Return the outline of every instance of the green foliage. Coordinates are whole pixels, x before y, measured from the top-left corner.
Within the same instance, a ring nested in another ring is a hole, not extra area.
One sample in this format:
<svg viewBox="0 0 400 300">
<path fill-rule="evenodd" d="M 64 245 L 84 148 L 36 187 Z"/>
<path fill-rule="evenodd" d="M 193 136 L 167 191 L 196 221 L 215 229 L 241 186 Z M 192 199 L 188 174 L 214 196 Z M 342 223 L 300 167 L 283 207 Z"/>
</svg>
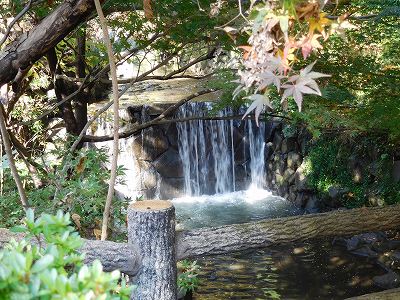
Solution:
<svg viewBox="0 0 400 300">
<path fill-rule="evenodd" d="M 319 192 L 321 197 L 327 194 L 331 186 L 346 191 L 342 199 L 342 205 L 350 208 L 359 207 L 365 205 L 376 205 L 400 203 L 400 183 L 394 183 L 391 177 L 391 160 L 389 155 L 383 151 L 388 151 L 387 145 L 383 144 L 378 148 L 373 139 L 358 138 L 349 142 L 343 141 L 332 136 L 324 136 L 311 146 L 308 155 L 305 159 L 305 172 L 307 176 L 309 186 Z"/>
<path fill-rule="evenodd" d="M 28 299 L 129 299 L 130 290 L 123 281 L 119 285 L 120 271 L 109 273 L 103 272 L 101 263 L 97 260 L 89 266 L 83 264 L 84 256 L 77 251 L 82 244 L 82 240 L 70 224 L 69 214 L 64 214 L 60 211 L 55 215 L 44 214 L 35 220 L 33 210 L 28 210 L 24 226 L 17 227 L 15 231 L 27 233 L 25 238 L 19 242 L 13 240 L 0 251 L 0 299 L 17 299 L 21 300 Z"/>
<path fill-rule="evenodd" d="M 61 209 L 66 212 L 79 216 L 79 224 L 78 228 L 83 236 L 93 236 L 93 229 L 100 227 L 107 191 L 107 182 L 109 178 L 109 171 L 105 170 L 104 165 L 108 159 L 107 154 L 105 149 L 82 149 L 68 162 L 69 166 L 68 174 L 63 174 L 61 165 L 54 159 L 53 164 L 46 167 L 50 172 L 42 179 L 47 183 L 41 188 L 35 189 L 31 181 L 30 174 L 26 172 L 21 172 L 26 183 L 27 192 L 30 203 L 34 207 L 37 213 L 54 213 Z M 7 171 L 6 176 L 5 187 L 0 205 L 0 227 L 10 227 L 16 225 L 24 217 L 24 212 L 19 203 L 19 197 L 13 180 Z M 111 231 L 115 231 L 114 223 L 123 224 L 125 221 L 123 211 L 127 203 L 116 199 L 113 201 L 112 214 L 113 222 L 110 226 Z M 57 157 L 63 153 L 61 150 L 54 150 L 52 154 Z M 119 176 L 123 174 L 121 167 L 118 171 Z"/>
<path fill-rule="evenodd" d="M 197 289 L 199 284 L 199 280 L 197 276 L 198 275 L 199 267 L 196 261 L 191 262 L 187 260 L 183 260 L 183 261 L 178 262 L 178 268 L 179 272 L 178 279 L 178 286 L 179 294 L 183 294 L 184 296 L 187 292 L 191 291 L 192 292 L 196 289 Z"/>
</svg>

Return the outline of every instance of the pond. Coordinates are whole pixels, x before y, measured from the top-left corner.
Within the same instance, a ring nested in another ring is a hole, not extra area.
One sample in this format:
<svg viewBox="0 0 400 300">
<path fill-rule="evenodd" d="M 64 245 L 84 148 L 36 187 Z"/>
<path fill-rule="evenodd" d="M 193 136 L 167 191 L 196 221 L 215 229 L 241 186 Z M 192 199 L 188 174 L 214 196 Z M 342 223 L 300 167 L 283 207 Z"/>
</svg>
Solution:
<svg viewBox="0 0 400 300">
<path fill-rule="evenodd" d="M 215 300 L 224 299 L 294 299 L 298 300 L 315 299 L 341 299 L 382 290 L 373 284 L 372 277 L 385 274 L 382 269 L 378 268 L 374 262 L 351 255 L 342 247 L 332 245 L 332 240 L 320 240 L 309 242 L 271 247 L 264 249 L 256 249 L 229 254 L 198 258 L 200 285 L 193 299 L 211 299 Z M 274 218 L 304 213 L 283 198 L 274 196 L 267 190 L 253 188 L 245 191 L 209 196 L 186 197 L 173 200 L 177 215 L 178 229 L 189 229 L 218 226 L 236 223 L 249 222 L 267 218 Z"/>
</svg>

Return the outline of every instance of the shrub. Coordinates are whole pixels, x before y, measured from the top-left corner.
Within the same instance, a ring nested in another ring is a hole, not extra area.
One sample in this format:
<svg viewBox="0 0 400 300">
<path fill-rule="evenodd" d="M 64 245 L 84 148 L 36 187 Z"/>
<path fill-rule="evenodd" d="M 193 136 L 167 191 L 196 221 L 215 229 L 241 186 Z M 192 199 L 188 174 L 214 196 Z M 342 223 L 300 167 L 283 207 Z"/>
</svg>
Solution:
<svg viewBox="0 0 400 300">
<path fill-rule="evenodd" d="M 44 214 L 35 220 L 33 210 L 28 210 L 24 226 L 17 227 L 13 230 L 26 233 L 25 238 L 19 242 L 13 240 L 0 251 L 0 299 L 16 299 L 20 300 L 29 299 L 129 299 L 130 290 L 123 281 L 119 284 L 120 278 L 120 272 L 116 271 L 109 273 L 103 272 L 101 263 L 95 260 L 92 265 L 83 265 L 84 256 L 77 251 L 82 244 L 82 240 L 70 224 L 70 217 L 68 213 L 64 214 L 60 211 L 55 215 Z"/>
</svg>

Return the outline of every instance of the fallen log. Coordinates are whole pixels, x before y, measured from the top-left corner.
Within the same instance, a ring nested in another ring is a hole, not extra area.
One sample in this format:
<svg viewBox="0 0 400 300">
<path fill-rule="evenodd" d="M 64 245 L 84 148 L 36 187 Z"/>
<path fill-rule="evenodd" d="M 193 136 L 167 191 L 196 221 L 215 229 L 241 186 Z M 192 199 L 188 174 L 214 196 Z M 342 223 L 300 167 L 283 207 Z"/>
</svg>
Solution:
<svg viewBox="0 0 400 300">
<path fill-rule="evenodd" d="M 323 213 L 273 219 L 249 223 L 230 225 L 219 227 L 177 232 L 176 237 L 176 245 L 177 249 L 176 258 L 178 260 L 204 255 L 210 255 L 234 252 L 254 248 L 265 247 L 278 244 L 283 244 L 315 238 L 352 235 L 364 232 L 394 229 L 400 228 L 400 205 L 382 207 L 361 208 Z M 107 241 L 84 240 L 82 252 L 86 254 L 86 262 L 89 263 L 95 259 L 99 259 L 104 264 L 104 269 L 109 271 L 117 269 L 129 275 L 136 275 L 141 266 L 141 257 L 137 250 L 126 243 L 118 243 Z M 12 233 L 5 229 L 0 229 L 0 248 L 12 238 L 21 239 L 24 235 Z"/>
<path fill-rule="evenodd" d="M 392 205 L 394 206 L 362 208 L 334 211 L 325 213 L 313 214 L 282 218 L 273 219 L 249 223 L 230 225 L 213 228 L 207 228 L 196 230 L 185 231 L 177 233 L 177 257 L 181 259 L 197 256 L 219 254 L 248 249 L 288 243 L 316 238 L 352 235 L 364 232 L 377 231 L 400 228 L 400 205 Z"/>
<path fill-rule="evenodd" d="M 400 299 L 400 288 L 396 288 L 396 289 L 385 290 L 385 291 L 375 293 L 367 294 L 360 296 L 349 298 L 345 299 L 348 300 L 396 300 Z"/>
</svg>

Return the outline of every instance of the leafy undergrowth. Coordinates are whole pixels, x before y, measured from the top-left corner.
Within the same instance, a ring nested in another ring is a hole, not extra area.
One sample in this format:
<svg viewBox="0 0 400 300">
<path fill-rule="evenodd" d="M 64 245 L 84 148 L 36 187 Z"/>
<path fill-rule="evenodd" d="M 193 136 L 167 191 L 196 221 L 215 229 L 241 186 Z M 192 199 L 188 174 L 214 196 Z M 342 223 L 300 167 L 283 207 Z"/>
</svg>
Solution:
<svg viewBox="0 0 400 300">
<path fill-rule="evenodd" d="M 393 160 L 389 146 L 383 143 L 378 146 L 375 140 L 360 137 L 356 140 L 348 141 L 344 141 L 331 136 L 324 136 L 311 146 L 307 157 L 305 161 L 308 183 L 310 187 L 318 191 L 322 198 L 327 195 L 331 186 L 344 191 L 341 199 L 341 204 L 348 208 L 352 208 L 367 205 L 379 205 L 400 203 L 400 183 L 395 183 L 392 177 Z"/>
<path fill-rule="evenodd" d="M 22 173 L 30 204 L 35 210 L 36 214 L 46 213 L 53 214 L 60 210 L 65 212 L 69 212 L 72 217 L 75 226 L 82 236 L 87 237 L 96 237 L 101 226 L 102 217 L 107 191 L 107 181 L 109 177 L 109 171 L 103 168 L 108 159 L 107 154 L 105 149 L 95 149 L 89 148 L 80 150 L 72 159 L 68 161 L 69 167 L 67 172 L 63 172 L 60 163 L 55 159 L 45 168 L 48 170 L 47 174 L 42 176 L 43 185 L 39 188 L 34 187 L 30 174 L 21 167 L 20 172 Z M 19 224 L 25 214 L 21 206 L 18 194 L 15 185 L 8 168 L 5 168 L 5 174 L 3 184 L 4 188 L 2 192 L 0 204 L 0 227 L 4 227 L 8 228 Z M 127 204 L 126 202 L 115 199 L 112 209 L 112 218 L 110 225 L 111 236 L 115 235 L 118 231 L 114 224 L 125 224 L 124 210 Z M 56 150 L 54 155 L 60 157 L 60 151 Z M 123 175 L 123 170 L 119 169 L 119 175 Z"/>
<path fill-rule="evenodd" d="M 28 299 L 129 299 L 131 288 L 127 287 L 118 270 L 111 273 L 104 272 L 100 261 L 95 261 L 90 266 L 83 263 L 84 256 L 77 252 L 83 242 L 78 234 L 70 224 L 70 214 L 64 214 L 60 211 L 55 215 L 44 214 L 35 220 L 33 210 L 28 210 L 24 226 L 15 227 L 15 231 L 26 233 L 25 239 L 18 242 L 13 240 L 0 251 L 0 299 L 17 299 L 21 300 Z M 31 241 L 36 241 L 35 245 Z"/>
</svg>

